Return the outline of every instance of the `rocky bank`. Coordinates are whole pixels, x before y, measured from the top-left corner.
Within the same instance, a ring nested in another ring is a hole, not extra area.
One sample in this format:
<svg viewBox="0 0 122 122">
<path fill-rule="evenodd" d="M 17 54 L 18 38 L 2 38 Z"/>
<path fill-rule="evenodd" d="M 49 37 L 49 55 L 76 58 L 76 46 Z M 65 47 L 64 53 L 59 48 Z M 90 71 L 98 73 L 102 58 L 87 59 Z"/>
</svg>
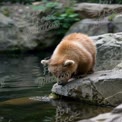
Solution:
<svg viewBox="0 0 122 122">
<path fill-rule="evenodd" d="M 114 106 L 119 105 L 122 101 L 122 71 L 121 67 L 122 55 L 122 33 L 117 33 L 115 34 L 107 34 L 91 37 L 91 38 L 95 40 L 97 48 L 97 61 L 96 66 L 95 68 L 96 72 L 84 78 L 75 80 L 68 83 L 67 85 L 63 86 L 57 84 L 57 83 L 53 86 L 52 91 L 52 92 L 63 96 L 75 98 L 82 100 L 80 101 L 85 101 L 90 103 L 102 105 L 110 105 Z"/>
<path fill-rule="evenodd" d="M 56 32 L 52 31 L 49 32 L 49 30 L 56 28 L 59 26 L 57 23 L 51 23 L 50 21 L 46 21 L 47 18 L 48 20 L 48 15 L 45 15 L 43 12 L 39 11 L 35 11 L 32 6 L 18 5 L 14 4 L 16 5 L 2 6 L 0 8 L 0 52 L 3 51 L 14 51 L 19 50 L 23 51 L 30 50 L 45 50 L 49 48 L 54 48 L 57 43 L 58 43 L 57 39 L 58 38 L 54 36 Z"/>
<path fill-rule="evenodd" d="M 97 48 L 97 60 L 95 69 L 95 73 L 88 75 L 88 76 L 81 79 L 77 79 L 73 81 L 70 82 L 64 86 L 58 85 L 57 83 L 53 85 L 52 92 L 62 96 L 78 99 L 83 103 L 85 102 L 89 104 L 101 105 L 110 106 L 117 106 L 112 112 L 101 114 L 91 118 L 82 120 L 77 122 L 121 122 L 122 120 L 122 72 L 122 32 L 113 34 L 112 33 L 96 36 L 92 36 L 91 38 L 95 41 Z"/>
<path fill-rule="evenodd" d="M 56 45 L 60 42 L 61 38 L 56 36 L 57 31 L 53 31 L 56 29 L 54 28 L 59 28 L 60 24 L 61 23 L 52 23 L 49 19 L 49 17 L 53 15 L 51 15 L 38 10 L 35 11 L 33 7 L 32 6 L 24 5 L 20 5 L 14 4 L 16 5 L 6 5 L 0 6 L 0 52 L 3 51 L 11 51 L 22 50 L 20 51 L 27 50 L 43 50 L 54 49 Z M 73 24 L 68 31 L 67 34 L 74 32 L 80 32 L 90 35 L 88 36 L 93 36 L 107 33 L 109 32 L 114 33 L 121 32 L 122 30 L 122 15 L 121 17 L 122 9 L 122 5 L 118 5 L 100 4 L 83 3 L 79 3 L 74 6 L 74 8 L 75 12 L 79 14 L 81 20 Z M 37 6 L 39 5 L 34 5 Z"/>
</svg>

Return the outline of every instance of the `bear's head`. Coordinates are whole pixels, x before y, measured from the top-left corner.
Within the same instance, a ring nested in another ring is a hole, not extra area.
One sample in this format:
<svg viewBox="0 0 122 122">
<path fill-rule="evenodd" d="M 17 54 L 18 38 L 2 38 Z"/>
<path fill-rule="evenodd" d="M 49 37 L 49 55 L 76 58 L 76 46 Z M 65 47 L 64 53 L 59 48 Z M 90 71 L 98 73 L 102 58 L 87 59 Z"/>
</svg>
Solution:
<svg viewBox="0 0 122 122">
<path fill-rule="evenodd" d="M 47 60 L 43 60 L 40 62 L 44 65 L 48 65 L 48 71 L 52 74 L 57 78 L 58 78 L 58 84 L 61 85 L 65 85 L 68 81 L 71 77 L 72 79 L 72 75 L 75 74 L 77 67 L 77 63 L 73 60 L 68 59 L 57 61 L 58 60 L 55 61 L 51 59 Z"/>
</svg>

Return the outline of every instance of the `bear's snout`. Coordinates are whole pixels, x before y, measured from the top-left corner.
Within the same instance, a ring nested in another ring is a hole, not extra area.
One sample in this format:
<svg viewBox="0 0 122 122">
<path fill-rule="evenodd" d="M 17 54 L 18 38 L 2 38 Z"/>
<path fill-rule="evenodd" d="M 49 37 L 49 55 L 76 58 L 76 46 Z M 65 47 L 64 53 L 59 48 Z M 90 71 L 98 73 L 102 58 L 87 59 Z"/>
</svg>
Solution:
<svg viewBox="0 0 122 122">
<path fill-rule="evenodd" d="M 62 81 L 58 81 L 58 85 L 62 85 L 63 86 L 67 84 L 67 82 Z"/>
</svg>

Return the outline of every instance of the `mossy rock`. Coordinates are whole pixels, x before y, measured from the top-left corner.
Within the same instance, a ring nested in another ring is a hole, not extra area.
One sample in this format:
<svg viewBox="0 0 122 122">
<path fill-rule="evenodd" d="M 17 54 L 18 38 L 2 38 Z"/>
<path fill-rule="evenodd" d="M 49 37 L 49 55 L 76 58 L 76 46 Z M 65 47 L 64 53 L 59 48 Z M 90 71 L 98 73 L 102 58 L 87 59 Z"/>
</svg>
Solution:
<svg viewBox="0 0 122 122">
<path fill-rule="evenodd" d="M 52 99 L 59 99 L 60 97 L 60 96 L 54 93 L 50 93 L 49 98 Z"/>
</svg>

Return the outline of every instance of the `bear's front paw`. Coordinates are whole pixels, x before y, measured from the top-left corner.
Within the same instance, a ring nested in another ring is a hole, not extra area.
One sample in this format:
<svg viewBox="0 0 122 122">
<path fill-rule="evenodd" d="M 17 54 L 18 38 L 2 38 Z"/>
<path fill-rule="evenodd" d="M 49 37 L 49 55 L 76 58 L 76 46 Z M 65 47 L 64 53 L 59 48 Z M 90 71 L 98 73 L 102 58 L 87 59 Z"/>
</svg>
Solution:
<svg viewBox="0 0 122 122">
<path fill-rule="evenodd" d="M 72 81 L 75 80 L 75 78 L 71 78 L 67 81 L 70 82 Z"/>
</svg>

